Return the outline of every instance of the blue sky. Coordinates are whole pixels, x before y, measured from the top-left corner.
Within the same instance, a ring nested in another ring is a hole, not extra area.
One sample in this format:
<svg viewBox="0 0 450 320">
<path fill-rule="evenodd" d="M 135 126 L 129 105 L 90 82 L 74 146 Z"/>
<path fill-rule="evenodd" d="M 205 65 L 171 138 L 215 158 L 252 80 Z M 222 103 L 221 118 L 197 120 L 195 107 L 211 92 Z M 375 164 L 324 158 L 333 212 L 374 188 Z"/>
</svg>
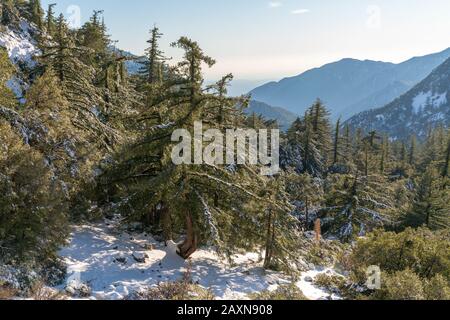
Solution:
<svg viewBox="0 0 450 320">
<path fill-rule="evenodd" d="M 104 14 L 112 39 L 118 40 L 118 47 L 141 55 L 145 47 L 149 29 L 156 23 L 165 35 L 162 44 L 168 55 L 177 59 L 179 52 L 169 48 L 169 43 L 184 35 L 198 41 L 206 53 L 218 61 L 217 65 L 206 73 L 210 80 L 232 71 L 238 79 L 257 80 L 277 79 L 298 74 L 308 69 L 347 57 L 399 62 L 414 56 L 440 51 L 450 46 L 450 1 L 445 0 L 272 0 L 147 0 L 43 0 L 43 6 L 54 2 L 58 4 L 57 11 L 67 13 L 67 9 L 74 5 L 79 7 L 82 21 L 87 20 L 94 9 L 105 9 Z"/>
</svg>

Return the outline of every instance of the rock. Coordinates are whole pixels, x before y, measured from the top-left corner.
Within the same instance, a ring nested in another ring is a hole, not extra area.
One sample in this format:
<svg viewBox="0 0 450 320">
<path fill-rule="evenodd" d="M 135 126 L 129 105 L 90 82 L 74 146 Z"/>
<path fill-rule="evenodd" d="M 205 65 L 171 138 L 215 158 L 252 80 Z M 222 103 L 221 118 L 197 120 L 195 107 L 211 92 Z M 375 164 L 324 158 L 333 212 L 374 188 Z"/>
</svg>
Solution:
<svg viewBox="0 0 450 320">
<path fill-rule="evenodd" d="M 308 231 L 304 233 L 305 237 L 309 239 L 315 239 L 316 237 L 316 233 L 313 231 Z"/>
<path fill-rule="evenodd" d="M 122 264 L 126 264 L 127 263 L 127 259 L 128 258 L 121 256 L 116 258 L 115 257 L 114 262 Z"/>
<path fill-rule="evenodd" d="M 316 268 L 316 266 L 314 264 L 310 263 L 309 265 L 308 263 L 308 268 L 311 270 L 315 270 Z"/>
<path fill-rule="evenodd" d="M 114 250 L 118 250 L 120 248 L 118 246 L 114 246 L 113 249 Z"/>
<path fill-rule="evenodd" d="M 138 222 L 133 222 L 135 223 L 130 223 L 127 228 L 128 231 L 131 232 L 139 232 L 143 231 L 144 228 L 142 223 Z"/>
<path fill-rule="evenodd" d="M 75 296 L 76 291 L 75 288 L 71 287 L 73 286 L 69 286 L 65 288 L 65 292 L 69 295 L 71 296 Z"/>
<path fill-rule="evenodd" d="M 308 276 L 307 275 L 304 279 L 304 281 L 311 283 L 314 281 L 312 277 Z"/>
<path fill-rule="evenodd" d="M 309 266 L 307 263 L 302 260 L 299 260 L 298 263 L 299 267 L 303 269 L 304 271 L 308 270 Z"/>
<path fill-rule="evenodd" d="M 146 253 L 142 252 L 136 252 L 132 255 L 134 259 L 134 260 L 139 263 L 145 263 L 146 261 L 149 257 Z"/>
<path fill-rule="evenodd" d="M 91 296 L 91 289 L 87 284 L 83 283 L 78 283 L 74 281 L 75 282 L 71 282 L 66 286 L 65 291 L 67 294 L 73 297 L 86 298 Z"/>
<path fill-rule="evenodd" d="M 141 246 L 142 248 L 143 249 L 149 251 L 151 251 L 155 249 L 154 245 L 150 244 L 146 244 Z"/>
</svg>

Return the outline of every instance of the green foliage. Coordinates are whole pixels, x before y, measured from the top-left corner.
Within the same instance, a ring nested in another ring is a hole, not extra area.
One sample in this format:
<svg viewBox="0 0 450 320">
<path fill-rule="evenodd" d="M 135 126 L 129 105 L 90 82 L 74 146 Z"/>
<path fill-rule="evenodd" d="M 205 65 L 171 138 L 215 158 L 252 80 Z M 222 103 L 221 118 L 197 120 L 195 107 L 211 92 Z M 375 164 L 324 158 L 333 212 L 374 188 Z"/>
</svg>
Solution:
<svg viewBox="0 0 450 320">
<path fill-rule="evenodd" d="M 7 81 L 9 81 L 13 75 L 14 69 L 9 59 L 7 52 L 2 48 L 0 48 L 0 106 L 12 108 L 17 104 L 16 100 L 13 93 L 6 85 Z"/>
<path fill-rule="evenodd" d="M 328 178 L 329 191 L 327 189 L 326 202 L 326 207 L 322 210 L 324 217 L 329 219 L 323 228 L 337 235 L 342 241 L 349 241 L 389 222 L 391 212 L 393 208 L 392 192 L 390 191 L 386 181 L 382 176 L 374 175 L 361 177 L 346 175 L 333 175 Z"/>
<path fill-rule="evenodd" d="M 448 280 L 439 274 L 429 280 L 421 278 L 415 273 L 409 269 L 398 271 L 393 274 L 383 274 L 383 281 L 382 288 L 371 295 L 369 299 L 384 300 L 450 300 L 450 288 Z"/>
<path fill-rule="evenodd" d="M 401 233 L 377 231 L 369 234 L 367 238 L 358 240 L 357 244 L 351 256 L 352 269 L 357 280 L 361 280 L 365 279 L 365 273 L 368 267 L 374 265 L 379 266 L 382 271 L 389 273 L 410 269 L 422 278 L 431 278 L 438 274 L 442 275 L 448 279 L 450 278 L 450 246 L 448 230 L 437 233 L 434 233 L 424 228 L 417 229 L 419 230 L 408 229 Z"/>
<path fill-rule="evenodd" d="M 11 261 L 15 260 L 35 262 L 51 257 L 64 241 L 66 233 L 66 219 L 64 203 L 61 197 L 62 193 L 60 184 L 52 180 L 51 172 L 45 165 L 43 156 L 23 143 L 20 137 L 15 134 L 9 124 L 1 120 L 0 125 L 0 212 L 0 248 L 2 260 Z"/>
<path fill-rule="evenodd" d="M 288 285 L 280 285 L 276 290 L 272 291 L 267 290 L 259 293 L 250 295 L 250 299 L 263 301 L 265 300 L 270 301 L 270 300 L 274 301 L 278 300 L 285 301 L 297 301 L 308 300 L 300 289 L 294 284 Z"/>
<path fill-rule="evenodd" d="M 422 176 L 418 179 L 415 198 L 413 204 L 406 214 L 404 224 L 407 226 L 419 227 L 420 226 L 426 226 L 433 230 L 446 229 L 450 229 L 450 188 L 447 177 L 442 177 L 441 173 L 436 165 L 434 166 L 430 166 Z"/>
</svg>

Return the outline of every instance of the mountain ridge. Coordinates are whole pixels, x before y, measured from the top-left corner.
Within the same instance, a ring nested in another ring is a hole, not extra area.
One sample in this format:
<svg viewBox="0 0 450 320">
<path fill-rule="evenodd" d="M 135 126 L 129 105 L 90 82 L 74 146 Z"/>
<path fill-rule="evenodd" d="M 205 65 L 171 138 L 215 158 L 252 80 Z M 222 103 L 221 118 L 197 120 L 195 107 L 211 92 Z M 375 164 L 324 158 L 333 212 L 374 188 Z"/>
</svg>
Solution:
<svg viewBox="0 0 450 320">
<path fill-rule="evenodd" d="M 299 75 L 285 78 L 277 82 L 273 81 L 254 89 L 250 93 L 254 99 L 272 105 L 277 105 L 297 114 L 301 115 L 317 98 L 321 98 L 332 111 L 334 120 L 340 117 L 347 119 L 359 112 L 383 106 L 407 91 L 423 79 L 450 56 L 450 47 L 440 52 L 427 55 L 414 57 L 398 64 L 387 62 L 347 58 L 305 71 Z"/>
<path fill-rule="evenodd" d="M 369 131 L 376 131 L 389 134 L 395 139 L 406 139 L 413 135 L 421 139 L 425 138 L 430 128 L 443 127 L 449 127 L 450 123 L 450 58 L 431 72 L 431 74 L 407 92 L 394 100 L 382 108 L 373 109 L 357 114 L 344 123 L 354 127 L 362 127 Z"/>
</svg>

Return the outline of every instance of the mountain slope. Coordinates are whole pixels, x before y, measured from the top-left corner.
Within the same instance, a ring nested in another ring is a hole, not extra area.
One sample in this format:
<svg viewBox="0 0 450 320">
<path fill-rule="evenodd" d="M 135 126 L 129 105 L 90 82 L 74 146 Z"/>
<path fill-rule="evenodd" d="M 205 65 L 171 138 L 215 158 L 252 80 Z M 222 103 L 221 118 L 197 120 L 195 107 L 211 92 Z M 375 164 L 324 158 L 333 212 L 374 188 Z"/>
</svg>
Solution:
<svg viewBox="0 0 450 320">
<path fill-rule="evenodd" d="M 420 138 L 424 138 L 430 127 L 444 126 L 448 127 L 450 123 L 450 58 L 433 71 L 430 75 L 408 92 L 384 107 L 379 109 L 372 110 L 361 113 L 349 119 L 346 123 L 353 127 L 361 127 L 368 131 L 374 130 L 390 134 L 394 138 L 401 139 L 405 139 L 412 135 L 416 135 Z"/>
<path fill-rule="evenodd" d="M 274 107 L 262 102 L 251 100 L 249 107 L 245 111 L 246 114 L 250 114 L 254 113 L 260 115 L 269 120 L 276 120 L 282 130 L 287 130 L 290 126 L 296 119 L 298 116 L 291 112 L 279 107 Z"/>
<path fill-rule="evenodd" d="M 279 105 L 296 114 L 302 114 L 319 96 L 331 110 L 334 118 L 341 116 L 346 119 L 359 112 L 374 108 L 383 106 L 407 91 L 420 81 L 424 79 L 433 69 L 437 67 L 450 57 L 450 48 L 439 53 L 413 58 L 400 64 L 372 61 L 368 60 L 364 61 L 352 59 L 345 59 L 310 70 L 298 76 L 283 79 L 279 82 L 273 82 L 266 84 L 251 91 L 253 99 L 264 102 L 270 105 Z"/>
<path fill-rule="evenodd" d="M 37 44 L 33 36 L 36 31 L 26 20 L 21 20 L 16 24 L 12 24 L 9 26 L 2 26 L 0 33 L 0 48 L 3 48 L 7 53 L 11 61 L 15 68 L 15 75 L 8 81 L 7 85 L 21 102 L 24 102 L 24 95 L 29 86 L 29 80 L 27 75 L 28 71 L 36 66 L 36 62 L 34 58 L 40 54 Z"/>
</svg>

